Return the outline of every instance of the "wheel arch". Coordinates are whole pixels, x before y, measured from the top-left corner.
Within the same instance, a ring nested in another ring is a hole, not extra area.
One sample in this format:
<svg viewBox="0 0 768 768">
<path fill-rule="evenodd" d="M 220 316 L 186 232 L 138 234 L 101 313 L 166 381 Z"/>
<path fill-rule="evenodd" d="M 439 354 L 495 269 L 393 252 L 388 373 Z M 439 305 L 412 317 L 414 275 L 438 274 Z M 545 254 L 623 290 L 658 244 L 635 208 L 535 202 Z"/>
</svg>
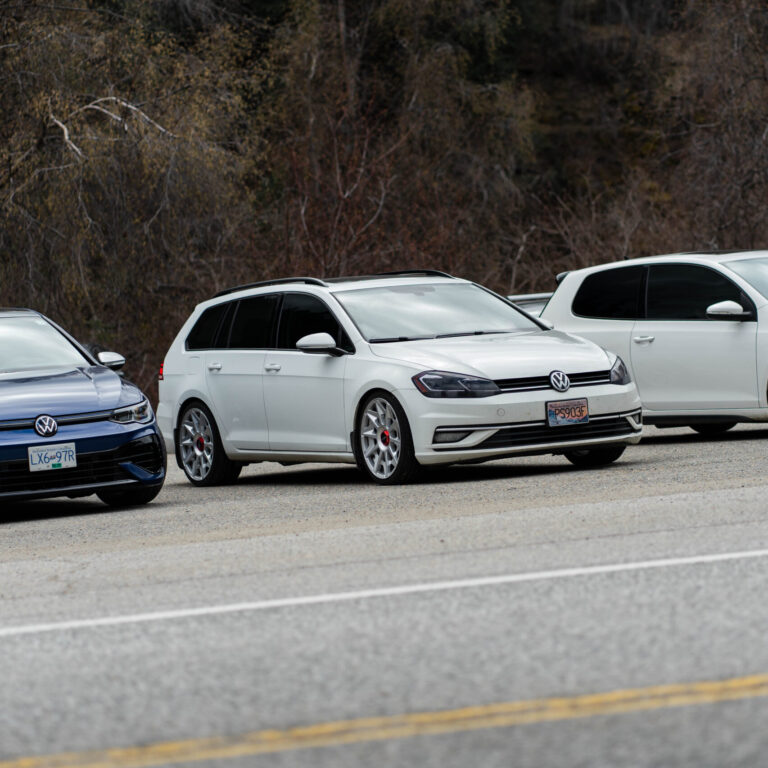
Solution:
<svg viewBox="0 0 768 768">
<path fill-rule="evenodd" d="M 189 394 L 181 402 L 175 414 L 173 425 L 173 434 L 174 454 L 176 463 L 179 469 L 183 469 L 180 453 L 178 449 L 178 436 L 181 417 L 187 407 L 193 403 L 198 403 L 206 407 L 215 418 L 215 415 L 211 407 L 198 393 L 193 394 Z"/>
<path fill-rule="evenodd" d="M 371 386 L 364 390 L 358 397 L 354 412 L 351 435 L 354 444 L 354 436 L 357 431 L 361 412 L 364 402 L 373 395 L 379 393 L 385 394 L 395 399 L 398 403 L 408 418 L 408 415 L 402 402 L 393 391 L 382 386 Z"/>
</svg>

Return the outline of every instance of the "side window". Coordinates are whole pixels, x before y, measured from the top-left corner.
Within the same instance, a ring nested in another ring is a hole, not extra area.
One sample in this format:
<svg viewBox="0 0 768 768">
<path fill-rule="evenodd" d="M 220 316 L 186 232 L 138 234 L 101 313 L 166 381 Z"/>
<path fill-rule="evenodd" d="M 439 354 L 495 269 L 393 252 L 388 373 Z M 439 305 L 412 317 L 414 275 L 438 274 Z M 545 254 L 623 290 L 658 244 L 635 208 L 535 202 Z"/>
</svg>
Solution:
<svg viewBox="0 0 768 768">
<path fill-rule="evenodd" d="M 186 342 L 186 350 L 201 350 L 214 348 L 218 331 L 222 323 L 222 319 L 230 303 L 221 303 L 205 310 L 197 321 L 187 337 Z"/>
<path fill-rule="evenodd" d="M 278 294 L 272 294 L 242 299 L 238 302 L 227 347 L 233 349 L 264 349 L 273 347 L 275 317 L 279 299 Z"/>
<path fill-rule="evenodd" d="M 573 301 L 572 310 L 575 315 L 591 318 L 624 319 L 635 319 L 643 316 L 641 296 L 645 266 L 632 266 L 605 270 L 591 274 L 584 279 Z"/>
<path fill-rule="evenodd" d="M 708 268 L 694 265 L 663 264 L 651 266 L 648 281 L 647 312 L 648 319 L 664 320 L 689 320 L 706 319 L 706 308 L 714 303 L 729 300 L 738 302 L 747 310 L 754 310 L 752 303 L 734 283 L 720 273 Z"/>
<path fill-rule="evenodd" d="M 336 342 L 337 346 L 348 351 L 355 351 L 353 346 L 337 320 L 324 303 L 317 298 L 307 294 L 298 294 L 288 293 L 284 297 L 280 321 L 277 345 L 279 349 L 295 349 L 298 341 L 306 335 L 325 332 L 330 334 Z"/>
</svg>

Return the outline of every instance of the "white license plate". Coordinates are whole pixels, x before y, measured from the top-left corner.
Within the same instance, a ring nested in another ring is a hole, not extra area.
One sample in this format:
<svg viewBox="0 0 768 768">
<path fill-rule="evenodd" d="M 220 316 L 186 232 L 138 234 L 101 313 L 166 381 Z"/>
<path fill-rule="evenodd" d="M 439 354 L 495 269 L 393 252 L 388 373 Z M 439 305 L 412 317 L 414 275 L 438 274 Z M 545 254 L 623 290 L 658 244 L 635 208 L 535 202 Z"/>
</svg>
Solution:
<svg viewBox="0 0 768 768">
<path fill-rule="evenodd" d="M 579 399 L 559 401 L 553 401 L 546 404 L 548 422 L 549 426 L 558 426 L 572 424 L 587 423 L 589 418 L 587 398 Z"/>
<path fill-rule="evenodd" d="M 31 447 L 28 448 L 28 454 L 29 468 L 30 472 L 55 470 L 76 467 L 77 465 L 75 443 L 65 443 Z"/>
</svg>

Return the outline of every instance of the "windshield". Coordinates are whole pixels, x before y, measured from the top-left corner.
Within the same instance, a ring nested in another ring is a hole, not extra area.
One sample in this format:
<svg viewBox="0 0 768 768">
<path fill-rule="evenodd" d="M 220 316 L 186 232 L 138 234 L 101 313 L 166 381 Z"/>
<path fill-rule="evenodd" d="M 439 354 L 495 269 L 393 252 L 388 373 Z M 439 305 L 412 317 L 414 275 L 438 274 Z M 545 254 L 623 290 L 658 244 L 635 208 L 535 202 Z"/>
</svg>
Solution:
<svg viewBox="0 0 768 768">
<path fill-rule="evenodd" d="M 37 316 L 0 318 L 0 368 L 2 372 L 55 367 L 88 366 L 92 364 L 56 329 L 45 320 Z"/>
<path fill-rule="evenodd" d="M 746 259 L 726 262 L 726 266 L 737 274 L 749 283 L 766 298 L 768 298 L 768 258 L 760 258 L 758 259 Z"/>
<path fill-rule="evenodd" d="M 334 294 L 367 340 L 371 343 L 482 334 L 541 329 L 520 312 L 496 296 L 477 286 L 466 283 L 452 284 L 426 284 L 387 286 L 338 292 Z"/>
</svg>

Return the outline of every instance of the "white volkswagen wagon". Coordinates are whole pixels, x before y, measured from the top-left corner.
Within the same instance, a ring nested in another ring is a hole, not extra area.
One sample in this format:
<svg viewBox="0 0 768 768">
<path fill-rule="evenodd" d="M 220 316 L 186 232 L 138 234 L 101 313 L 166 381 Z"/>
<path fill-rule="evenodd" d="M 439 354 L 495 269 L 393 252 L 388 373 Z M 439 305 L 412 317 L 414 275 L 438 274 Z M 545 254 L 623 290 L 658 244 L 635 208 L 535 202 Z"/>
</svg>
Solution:
<svg viewBox="0 0 768 768">
<path fill-rule="evenodd" d="M 397 483 L 409 480 L 420 465 L 484 461 L 519 454 L 562 454 L 576 465 L 597 466 L 617 460 L 627 444 L 639 442 L 641 430 L 640 400 L 621 359 L 588 341 L 550 329 L 482 286 L 438 272 L 420 271 L 377 276 L 330 279 L 298 278 L 265 282 L 224 291 L 195 309 L 168 351 L 162 368 L 157 417 L 168 447 L 193 485 L 210 485 L 233 481 L 245 464 L 262 461 L 354 463 L 376 483 Z"/>
</svg>

